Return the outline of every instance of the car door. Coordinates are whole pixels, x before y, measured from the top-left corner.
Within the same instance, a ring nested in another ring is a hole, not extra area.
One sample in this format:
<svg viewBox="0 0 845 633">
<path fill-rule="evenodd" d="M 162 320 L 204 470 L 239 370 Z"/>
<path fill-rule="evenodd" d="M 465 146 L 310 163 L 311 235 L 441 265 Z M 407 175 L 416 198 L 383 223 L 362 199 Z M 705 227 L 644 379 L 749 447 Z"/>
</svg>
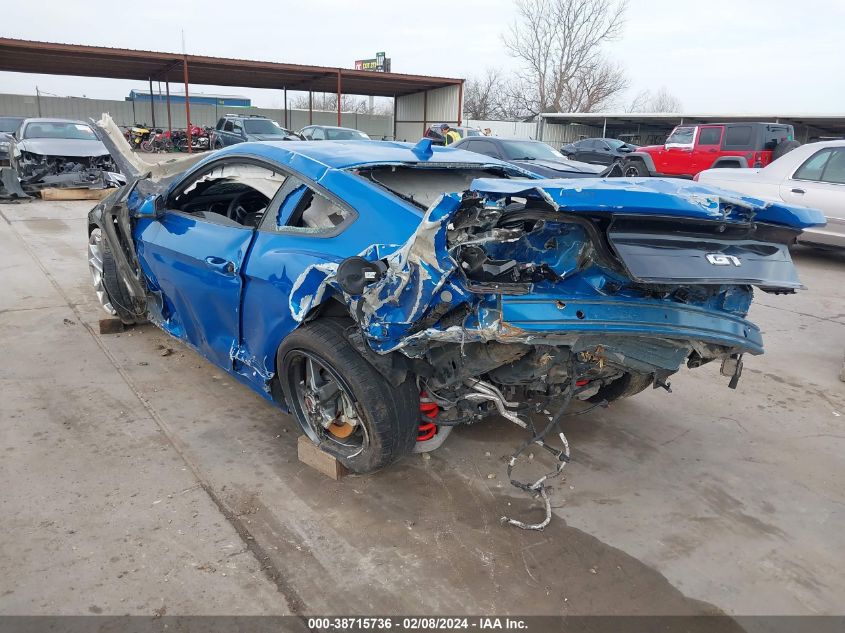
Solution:
<svg viewBox="0 0 845 633">
<path fill-rule="evenodd" d="M 593 151 L 593 145 L 594 141 L 591 139 L 587 139 L 580 141 L 575 144 L 576 150 L 572 159 L 583 162 L 590 162 Z"/>
<path fill-rule="evenodd" d="M 822 233 L 834 233 L 845 236 L 845 148 L 836 147 L 819 150 L 811 156 L 787 179 L 781 185 L 781 198 L 787 202 L 821 210 L 828 220 L 828 226 L 818 231 Z"/>
<path fill-rule="evenodd" d="M 190 344 L 214 364 L 232 370 L 231 352 L 240 338 L 241 295 L 243 287 L 242 273 L 255 227 L 242 224 L 227 217 L 225 191 L 235 182 L 238 171 L 261 169 L 269 175 L 273 174 L 273 168 L 251 159 L 227 157 L 202 168 L 178 184 L 167 197 L 163 216 L 142 228 L 138 237 L 138 256 L 152 292 L 157 299 L 156 314 L 150 314 L 166 331 Z M 218 196 L 215 187 L 220 187 L 221 206 L 215 210 L 215 203 L 205 204 L 204 199 L 213 200 Z M 271 181 L 265 187 L 274 187 Z"/>
<path fill-rule="evenodd" d="M 692 157 L 692 175 L 696 174 L 703 170 L 711 168 L 716 160 L 718 159 L 723 137 L 724 130 L 724 126 L 701 125 L 699 129 L 695 147 Z"/>
<path fill-rule="evenodd" d="M 593 157 L 591 161 L 587 161 L 596 164 L 609 165 L 613 162 L 614 158 L 612 149 L 608 143 L 601 139 L 595 139 L 593 147 Z"/>
</svg>

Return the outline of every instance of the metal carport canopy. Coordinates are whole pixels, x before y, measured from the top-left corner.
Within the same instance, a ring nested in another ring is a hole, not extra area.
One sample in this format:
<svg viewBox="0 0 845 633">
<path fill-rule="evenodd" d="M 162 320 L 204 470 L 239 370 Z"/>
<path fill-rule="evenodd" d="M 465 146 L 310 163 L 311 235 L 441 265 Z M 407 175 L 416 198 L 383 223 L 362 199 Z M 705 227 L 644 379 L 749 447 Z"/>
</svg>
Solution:
<svg viewBox="0 0 845 633">
<path fill-rule="evenodd" d="M 175 82 L 183 80 L 182 63 L 186 60 L 190 75 L 190 83 L 199 84 L 271 89 L 282 89 L 336 93 L 340 76 L 343 94 L 394 97 L 449 86 L 462 85 L 462 79 L 391 73 L 381 73 L 340 68 L 170 53 L 0 38 L 0 70 L 13 72 L 84 76 L 119 79 L 146 80 L 150 78 Z"/>
<path fill-rule="evenodd" d="M 461 123 L 463 79 L 392 73 L 382 73 L 340 68 L 182 54 L 0 38 L 0 71 L 57 75 L 66 75 L 149 81 L 152 94 L 152 81 L 184 82 L 186 119 L 191 122 L 188 84 L 214 85 L 284 90 L 287 113 L 287 90 L 337 93 L 337 124 L 341 125 L 341 94 L 348 94 L 413 99 L 420 95 L 424 104 L 429 91 L 453 88 L 456 97 L 449 102 L 455 111 L 454 122 Z M 423 129 L 428 118 L 428 111 L 424 106 L 422 115 L 413 117 L 414 126 L 421 117 Z M 406 123 L 394 111 L 394 138 L 398 124 Z M 436 118 L 450 119 L 438 111 Z M 191 134 L 188 128 L 188 146 L 190 152 Z"/>
</svg>

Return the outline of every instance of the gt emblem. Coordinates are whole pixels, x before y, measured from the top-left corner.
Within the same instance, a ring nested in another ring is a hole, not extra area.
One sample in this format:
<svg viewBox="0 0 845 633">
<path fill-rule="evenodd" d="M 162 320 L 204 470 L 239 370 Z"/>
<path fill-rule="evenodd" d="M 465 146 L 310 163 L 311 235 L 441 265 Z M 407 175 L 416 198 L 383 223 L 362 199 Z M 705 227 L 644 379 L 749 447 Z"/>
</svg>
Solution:
<svg viewBox="0 0 845 633">
<path fill-rule="evenodd" d="M 707 260 L 711 265 L 724 266 L 733 265 L 738 267 L 741 266 L 741 262 L 739 258 L 735 256 L 712 253 L 709 253 L 705 255 Z"/>
</svg>

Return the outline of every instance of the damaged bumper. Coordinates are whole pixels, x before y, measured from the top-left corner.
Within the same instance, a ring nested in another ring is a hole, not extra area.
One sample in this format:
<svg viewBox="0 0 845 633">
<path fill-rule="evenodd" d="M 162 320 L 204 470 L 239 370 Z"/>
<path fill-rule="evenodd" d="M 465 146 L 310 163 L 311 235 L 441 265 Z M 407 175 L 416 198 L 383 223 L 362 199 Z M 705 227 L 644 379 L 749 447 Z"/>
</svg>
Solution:
<svg viewBox="0 0 845 633">
<path fill-rule="evenodd" d="M 578 354 L 605 369 L 665 376 L 677 370 L 685 361 L 691 366 L 744 353 L 763 353 L 761 331 L 745 318 L 752 299 L 752 285 L 769 292 L 786 293 L 801 287 L 787 248 L 802 229 L 824 221 L 817 211 L 768 204 L 688 184 L 653 180 L 647 182 L 607 181 L 589 185 L 571 181 L 478 180 L 463 194 L 448 194 L 430 208 L 415 234 L 402 247 L 375 246 L 360 255 L 377 266 L 359 293 L 348 286 L 349 271 L 330 263 L 304 271 L 291 293 L 291 312 L 299 321 L 328 296 L 341 296 L 373 349 L 381 353 L 398 351 L 408 357 L 429 359 L 444 344 L 499 343 L 549 347 L 554 353 Z"/>
</svg>

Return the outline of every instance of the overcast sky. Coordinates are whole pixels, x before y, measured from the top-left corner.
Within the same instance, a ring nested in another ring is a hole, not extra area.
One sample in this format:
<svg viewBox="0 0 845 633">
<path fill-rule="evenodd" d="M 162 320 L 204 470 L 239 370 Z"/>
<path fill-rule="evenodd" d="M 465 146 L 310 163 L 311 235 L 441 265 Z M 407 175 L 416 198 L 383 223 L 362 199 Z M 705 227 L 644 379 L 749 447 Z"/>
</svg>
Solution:
<svg viewBox="0 0 845 633">
<path fill-rule="evenodd" d="M 423 2 L 357 2 L 348 0 L 270 1 L 237 2 L 152 0 L 130 6 L 112 1 L 6 2 L 0 32 L 4 37 L 140 49 L 181 52 L 180 29 L 184 28 L 187 53 L 319 65 L 353 67 L 353 61 L 386 50 L 394 71 L 467 78 L 482 72 L 486 66 L 508 69 L 517 63 L 503 51 L 500 35 L 514 19 L 513 0 L 427 0 Z M 845 0 L 709 0 L 705 3 L 680 0 L 631 0 L 622 38 L 606 46 L 607 54 L 626 68 L 631 86 L 618 105 L 625 106 L 639 90 L 665 87 L 681 100 L 687 113 L 844 113 L 845 105 L 842 41 L 845 36 Z M 144 88 L 144 82 L 0 73 L 0 93 L 34 94 L 35 87 L 53 94 L 123 99 L 132 87 Z M 282 95 L 274 91 L 203 87 L 197 91 L 245 94 L 258 106 L 279 107 Z"/>
</svg>

